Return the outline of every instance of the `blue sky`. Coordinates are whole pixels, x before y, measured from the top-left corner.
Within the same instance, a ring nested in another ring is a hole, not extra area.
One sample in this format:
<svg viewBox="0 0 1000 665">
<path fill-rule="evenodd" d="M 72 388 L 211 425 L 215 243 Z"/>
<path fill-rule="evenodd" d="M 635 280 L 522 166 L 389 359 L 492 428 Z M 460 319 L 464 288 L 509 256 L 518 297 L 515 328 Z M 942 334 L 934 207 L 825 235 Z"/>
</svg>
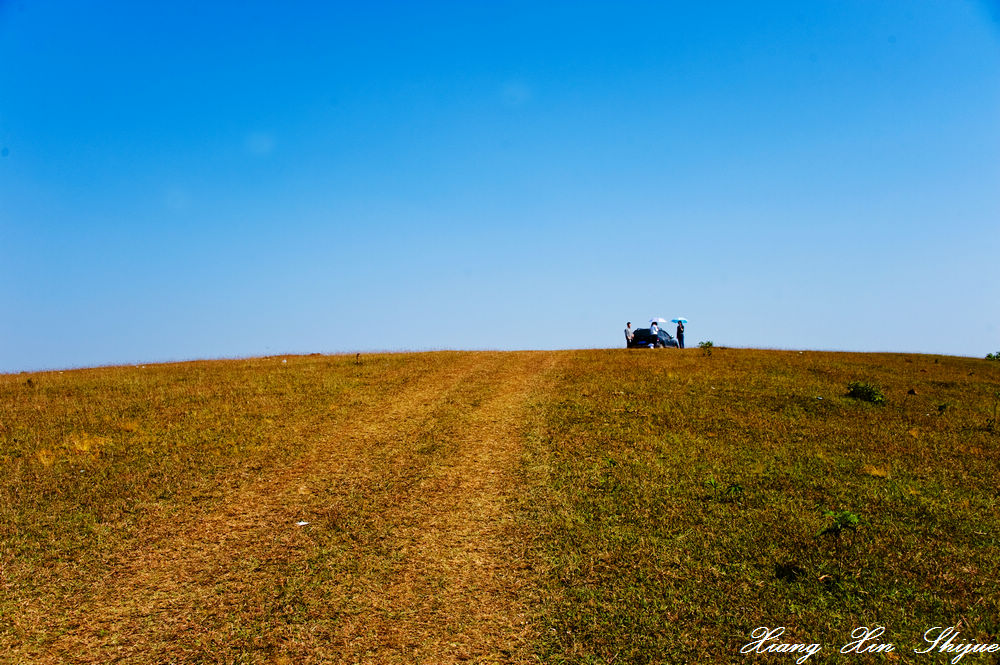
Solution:
<svg viewBox="0 0 1000 665">
<path fill-rule="evenodd" d="M 621 346 L 623 322 L 688 316 L 688 343 L 777 348 L 910 351 L 982 356 L 1000 347 L 1000 10 L 987 2 L 869 2 L 642 3 L 532 2 L 462 3 L 51 2 L 24 0 L 0 4 L 0 371 L 284 353 L 457 348 L 578 348 Z"/>
</svg>

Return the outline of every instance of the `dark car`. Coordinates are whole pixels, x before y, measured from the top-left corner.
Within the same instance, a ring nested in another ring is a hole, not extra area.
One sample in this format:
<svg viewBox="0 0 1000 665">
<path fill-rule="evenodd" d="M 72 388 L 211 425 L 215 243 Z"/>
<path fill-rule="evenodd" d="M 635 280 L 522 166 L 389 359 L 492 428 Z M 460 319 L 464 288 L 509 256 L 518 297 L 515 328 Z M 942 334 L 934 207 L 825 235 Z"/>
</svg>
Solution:
<svg viewBox="0 0 1000 665">
<path fill-rule="evenodd" d="M 628 348 L 658 348 L 669 347 L 678 348 L 678 342 L 668 333 L 661 329 L 659 329 L 657 334 L 652 333 L 649 328 L 635 329 L 632 341 L 628 344 Z"/>
</svg>

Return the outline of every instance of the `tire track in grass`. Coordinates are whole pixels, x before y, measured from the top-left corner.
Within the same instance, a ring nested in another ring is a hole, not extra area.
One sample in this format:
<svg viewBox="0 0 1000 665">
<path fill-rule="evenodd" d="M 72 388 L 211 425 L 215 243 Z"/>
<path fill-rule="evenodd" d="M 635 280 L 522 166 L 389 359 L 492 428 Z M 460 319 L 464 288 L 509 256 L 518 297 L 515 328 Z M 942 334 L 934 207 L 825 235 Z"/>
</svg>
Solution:
<svg viewBox="0 0 1000 665">
<path fill-rule="evenodd" d="M 296 494 L 302 478 L 320 466 L 332 473 L 364 454 L 364 447 L 372 442 L 370 435 L 380 429 L 419 425 L 412 414 L 432 411 L 434 401 L 444 401 L 476 368 L 480 360 L 473 354 L 461 355 L 413 381 L 400 392 L 375 401 L 333 431 L 316 435 L 315 444 L 286 469 L 275 469 L 273 475 L 239 490 L 212 513 L 191 512 L 181 521 L 152 525 L 150 543 L 114 564 L 88 597 L 77 600 L 67 613 L 61 635 L 52 643 L 27 650 L 33 662 L 149 662 L 153 654 L 172 654 L 193 648 L 208 626 L 216 625 L 221 617 L 212 610 L 224 609 L 228 583 L 244 572 L 235 563 L 245 558 L 272 562 L 300 554 L 312 544 L 304 531 L 293 526 L 300 516 L 299 502 L 288 503 Z"/>
<path fill-rule="evenodd" d="M 506 511 L 523 438 L 523 412 L 537 380 L 555 362 L 552 354 L 475 354 L 461 354 L 397 394 L 375 401 L 347 423 L 317 437 L 316 446 L 288 468 L 237 492 L 219 509 L 164 528 L 167 535 L 123 561 L 70 613 L 63 636 L 31 654 L 34 662 L 460 662 L 523 662 L 529 659 L 530 632 L 519 592 L 525 583 L 523 565 L 510 542 L 514 529 Z M 301 518 L 313 523 L 304 529 L 291 526 Z"/>
<path fill-rule="evenodd" d="M 386 549 L 394 554 L 392 563 L 374 579 L 368 579 L 370 612 L 342 626 L 343 654 L 354 656 L 347 661 L 380 663 L 533 662 L 533 635 L 525 599 L 526 576 L 522 535 L 511 510 L 526 425 L 525 411 L 531 397 L 555 362 L 554 354 L 526 353 L 507 356 L 481 391 L 481 402 L 464 417 L 460 429 L 451 433 L 451 449 L 412 492 L 388 508 L 382 519 L 394 527 Z"/>
</svg>

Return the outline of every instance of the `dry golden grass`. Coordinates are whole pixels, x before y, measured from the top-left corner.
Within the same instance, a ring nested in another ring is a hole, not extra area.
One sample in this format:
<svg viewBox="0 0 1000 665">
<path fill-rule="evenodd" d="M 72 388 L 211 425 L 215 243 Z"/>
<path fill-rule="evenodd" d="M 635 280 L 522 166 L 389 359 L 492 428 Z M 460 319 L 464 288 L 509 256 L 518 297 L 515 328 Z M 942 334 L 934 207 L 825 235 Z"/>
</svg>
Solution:
<svg viewBox="0 0 1000 665">
<path fill-rule="evenodd" d="M 553 363 L 552 355 L 525 354 L 431 354 L 363 359 L 360 367 L 345 359 L 288 358 L 281 368 L 263 369 L 259 360 L 250 372 L 300 372 L 311 364 L 358 379 L 371 365 L 381 364 L 330 404 L 314 393 L 300 396 L 314 406 L 289 419 L 260 392 L 235 382 L 216 399 L 265 406 L 275 425 L 249 458 L 226 468 L 228 446 L 218 446 L 218 457 L 178 471 L 203 474 L 214 467 L 214 478 L 202 481 L 199 493 L 179 501 L 140 501 L 126 509 L 141 512 L 141 525 L 130 534 L 113 534 L 114 524 L 100 526 L 108 537 L 88 541 L 85 562 L 56 562 L 57 569 L 38 585 L 29 581 L 38 564 L 21 565 L 5 550 L 5 567 L 13 570 L 17 588 L 3 608 L 14 616 L 14 630 L 3 633 L 8 651 L 29 662 L 320 662 L 517 662 L 529 660 L 533 641 L 519 594 L 525 583 L 523 555 L 508 544 L 519 540 L 506 506 L 523 439 L 524 409 L 537 380 Z M 66 451 L 100 455 L 109 438 L 75 431 L 64 437 Z M 218 381 L 231 367 L 204 364 L 158 368 L 180 382 L 196 368 Z M 169 429 L 171 423 L 149 422 L 141 427 L 133 419 L 113 419 L 112 435 Z M 52 469 L 55 455 L 42 448 L 37 474 Z M 147 455 L 169 455 L 168 444 L 151 441 Z M 208 401 L 202 409 L 208 423 L 221 406 Z M 292 429 L 294 446 L 270 440 Z M 239 467 L 260 467 L 248 478 Z M 70 576 L 78 577 L 68 588 L 60 583 Z"/>
<path fill-rule="evenodd" d="M 995 426 L 1000 365 L 968 359 L 891 354 L 829 354 L 716 349 L 710 357 L 695 350 L 411 354 L 285 357 L 0 376 L 0 663 L 324 663 L 731 662 L 752 627 L 782 622 L 799 637 L 831 641 L 862 623 L 883 622 L 908 640 L 931 624 L 961 620 L 971 638 L 996 640 L 997 537 L 1000 527 L 996 483 L 1000 446 Z M 819 536 L 828 509 L 858 513 L 859 532 L 841 544 Z M 888 402 L 876 405 L 846 397 L 846 385 L 854 379 L 878 384 Z"/>
</svg>

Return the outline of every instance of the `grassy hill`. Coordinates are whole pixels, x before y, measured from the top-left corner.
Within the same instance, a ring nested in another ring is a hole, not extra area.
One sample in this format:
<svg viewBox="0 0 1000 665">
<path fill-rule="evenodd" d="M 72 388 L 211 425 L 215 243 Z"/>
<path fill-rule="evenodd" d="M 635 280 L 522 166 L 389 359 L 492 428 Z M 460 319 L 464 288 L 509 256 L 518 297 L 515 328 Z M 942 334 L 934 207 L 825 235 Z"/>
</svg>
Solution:
<svg viewBox="0 0 1000 665">
<path fill-rule="evenodd" d="M 958 625 L 963 642 L 1000 640 L 998 476 L 1000 363 L 953 357 L 716 349 L 710 356 L 697 350 L 410 354 L 288 357 L 108 368 L 0 376 L 0 662 L 49 663 L 573 662 L 577 663 L 734 662 L 757 626 L 786 627 L 782 641 L 823 644 L 823 663 L 861 626 L 884 626 L 896 652 L 868 658 L 912 662 L 928 628 Z M 847 396 L 854 380 L 882 389 L 884 404 Z M 750 657 L 792 663 L 797 655 Z"/>
</svg>

